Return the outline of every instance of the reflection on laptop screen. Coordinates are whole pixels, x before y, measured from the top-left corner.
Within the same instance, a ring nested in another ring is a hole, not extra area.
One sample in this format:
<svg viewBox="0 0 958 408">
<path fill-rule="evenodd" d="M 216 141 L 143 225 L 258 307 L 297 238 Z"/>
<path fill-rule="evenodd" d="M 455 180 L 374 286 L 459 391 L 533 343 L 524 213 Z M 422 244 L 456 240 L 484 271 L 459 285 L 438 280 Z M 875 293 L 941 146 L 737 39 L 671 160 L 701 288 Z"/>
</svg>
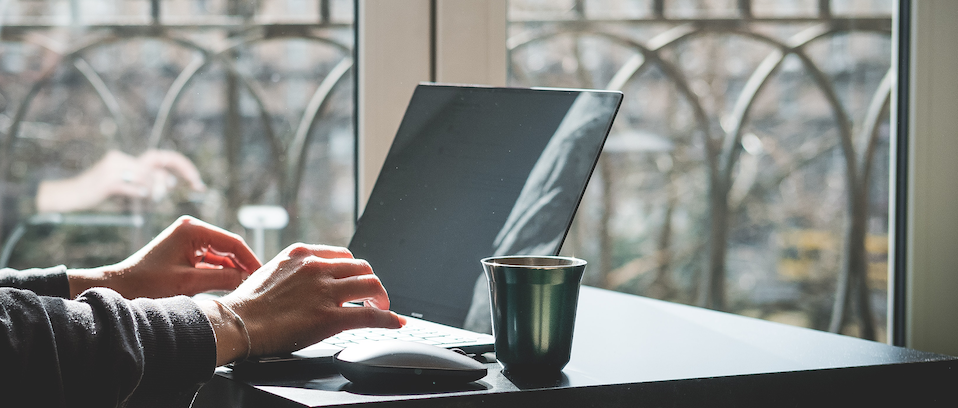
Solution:
<svg viewBox="0 0 958 408">
<path fill-rule="evenodd" d="M 462 328 L 471 305 L 477 280 L 483 273 L 478 260 L 486 256 L 516 254 L 557 255 L 622 98 L 619 92 L 466 87 L 421 85 L 415 91 L 349 247 L 356 257 L 368 260 L 386 288 L 396 312 Z M 488 305 L 479 315 L 488 320 Z"/>
</svg>

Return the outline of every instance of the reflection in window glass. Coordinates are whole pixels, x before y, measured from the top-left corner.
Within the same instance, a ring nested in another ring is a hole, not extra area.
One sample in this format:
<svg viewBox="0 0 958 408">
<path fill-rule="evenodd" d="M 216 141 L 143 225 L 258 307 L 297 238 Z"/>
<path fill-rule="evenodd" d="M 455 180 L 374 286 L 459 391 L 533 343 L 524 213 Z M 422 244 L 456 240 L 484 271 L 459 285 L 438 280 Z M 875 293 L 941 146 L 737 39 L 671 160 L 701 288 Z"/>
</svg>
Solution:
<svg viewBox="0 0 958 408">
<path fill-rule="evenodd" d="M 209 0 L 146 1 L 142 0 L 115 0 L 83 2 L 57 1 L 3 1 L 0 52 L 0 187 L 4 265 L 23 268 L 66 264 L 72 267 L 100 265 L 125 258 L 178 216 L 187 213 L 242 234 L 255 247 L 253 231 L 240 224 L 237 213 L 247 205 L 276 205 L 291 216 L 286 228 L 265 231 L 264 254 L 271 257 L 289 242 L 302 241 L 345 245 L 352 233 L 353 203 L 352 2 L 271 0 L 252 2 Z"/>
<path fill-rule="evenodd" d="M 726 1 L 692 0 L 643 3 L 644 10 L 633 10 L 638 2 L 603 0 L 554 1 L 509 0 L 510 85 L 621 89 L 626 97 L 563 252 L 590 260 L 586 284 L 798 325 L 885 341 L 886 332 L 888 225 L 888 103 L 891 87 L 891 1 Z"/>
</svg>

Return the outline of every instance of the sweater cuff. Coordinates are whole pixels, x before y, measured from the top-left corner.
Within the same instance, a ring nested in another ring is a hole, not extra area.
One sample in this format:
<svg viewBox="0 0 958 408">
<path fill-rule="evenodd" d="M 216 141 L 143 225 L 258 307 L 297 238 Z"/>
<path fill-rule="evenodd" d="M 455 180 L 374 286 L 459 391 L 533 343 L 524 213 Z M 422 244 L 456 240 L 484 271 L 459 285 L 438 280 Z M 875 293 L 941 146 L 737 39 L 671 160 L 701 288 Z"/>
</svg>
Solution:
<svg viewBox="0 0 958 408">
<path fill-rule="evenodd" d="M 170 298 L 156 299 L 138 299 L 131 301 L 150 323 L 147 327 L 140 327 L 141 342 L 144 355 L 144 373 L 139 385 L 130 399 L 142 401 L 145 397 L 151 400 L 149 405 L 160 402 L 155 399 L 159 396 L 171 404 L 189 403 L 200 386 L 211 378 L 215 369 L 216 355 L 216 345 L 212 325 L 205 314 L 193 300 L 185 296 L 178 296 Z"/>
<path fill-rule="evenodd" d="M 0 270 L 0 286 L 9 287 L 31 291 L 38 295 L 65 298 L 69 298 L 70 293 L 66 267 L 62 265 L 54 267 L 39 269 L 31 269 L 20 271 L 9 269 L 4 269 Z"/>
</svg>

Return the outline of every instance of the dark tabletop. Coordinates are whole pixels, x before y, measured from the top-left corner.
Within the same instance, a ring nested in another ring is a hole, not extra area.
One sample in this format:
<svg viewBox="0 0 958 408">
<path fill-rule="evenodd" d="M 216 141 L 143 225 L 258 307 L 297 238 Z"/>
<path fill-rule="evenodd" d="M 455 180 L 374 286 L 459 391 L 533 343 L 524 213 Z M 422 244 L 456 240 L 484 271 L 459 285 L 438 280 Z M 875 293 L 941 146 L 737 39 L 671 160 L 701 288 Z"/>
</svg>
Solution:
<svg viewBox="0 0 958 408">
<path fill-rule="evenodd" d="M 221 369 L 196 397 L 194 407 L 228 407 L 263 406 L 277 407 L 330 406 L 369 403 L 379 406 L 689 406 L 958 406 L 958 358 L 906 349 L 875 342 L 583 286 L 580 297 L 572 359 L 560 376 L 553 378 L 506 378 L 496 362 L 487 364 L 489 375 L 460 389 L 360 389 L 332 370 L 321 368 L 269 377 L 234 379 L 228 369 Z"/>
</svg>

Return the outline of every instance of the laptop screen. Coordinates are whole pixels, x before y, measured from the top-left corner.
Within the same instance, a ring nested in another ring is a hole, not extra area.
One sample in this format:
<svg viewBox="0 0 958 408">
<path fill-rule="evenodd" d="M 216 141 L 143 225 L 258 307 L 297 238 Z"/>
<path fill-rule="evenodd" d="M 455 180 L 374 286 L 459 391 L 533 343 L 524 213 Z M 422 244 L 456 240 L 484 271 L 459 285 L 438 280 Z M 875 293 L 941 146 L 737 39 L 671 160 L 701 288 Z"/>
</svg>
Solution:
<svg viewBox="0 0 958 408">
<path fill-rule="evenodd" d="M 479 259 L 490 256 L 519 254 L 554 255 L 559 251 L 621 101 L 619 92 L 469 87 L 419 84 L 413 95 L 349 247 L 355 256 L 368 260 L 390 295 L 392 311 L 462 328 L 475 296 L 481 299 L 485 284 Z M 488 320 L 489 311 L 480 312 Z"/>
</svg>

